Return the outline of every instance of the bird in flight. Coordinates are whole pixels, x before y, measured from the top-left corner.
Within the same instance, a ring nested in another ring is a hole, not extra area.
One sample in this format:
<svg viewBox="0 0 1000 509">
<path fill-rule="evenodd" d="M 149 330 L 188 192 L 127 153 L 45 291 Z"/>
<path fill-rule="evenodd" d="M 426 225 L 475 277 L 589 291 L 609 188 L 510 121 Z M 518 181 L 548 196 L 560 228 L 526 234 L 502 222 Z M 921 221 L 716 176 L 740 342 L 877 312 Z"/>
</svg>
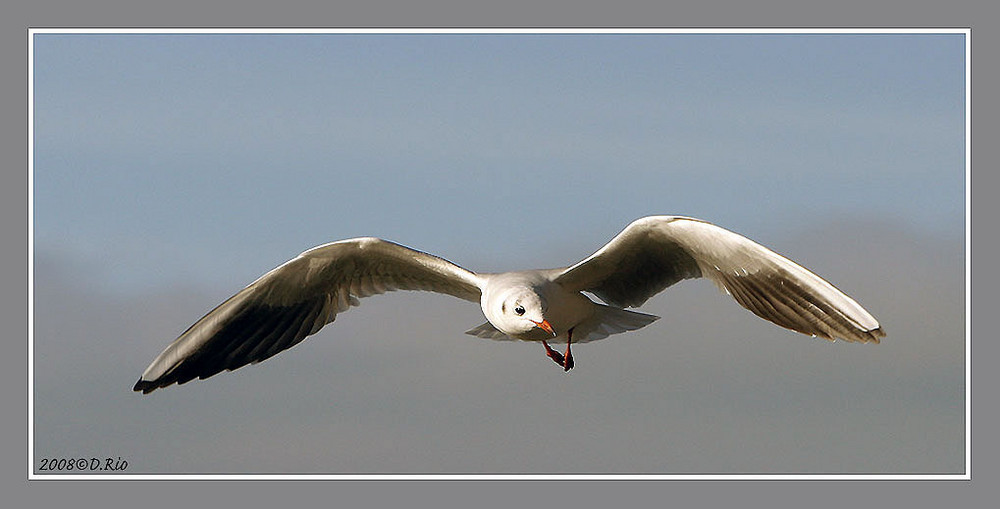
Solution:
<svg viewBox="0 0 1000 509">
<path fill-rule="evenodd" d="M 659 292 L 684 279 L 707 278 L 757 316 L 794 331 L 831 340 L 878 343 L 885 333 L 878 321 L 857 302 L 811 271 L 747 238 L 702 220 L 678 216 L 650 216 L 634 221 L 598 251 L 574 265 L 563 268 L 496 273 L 474 273 L 444 259 L 388 241 L 371 237 L 342 240 L 311 248 L 260 277 L 197 321 L 155 358 L 132 389 L 144 393 L 262 361 L 293 346 L 335 320 L 337 314 L 360 304 L 359 299 L 394 290 L 418 290 L 436 292 L 479 303 L 487 321 L 466 333 L 483 338 L 540 342 L 546 354 L 566 372 L 575 367 L 571 346 L 648 326 L 659 317 L 624 309 L 638 307 Z M 567 345 L 560 353 L 550 343 Z M 602 302 L 596 302 L 582 292 L 596 296 Z"/>
</svg>

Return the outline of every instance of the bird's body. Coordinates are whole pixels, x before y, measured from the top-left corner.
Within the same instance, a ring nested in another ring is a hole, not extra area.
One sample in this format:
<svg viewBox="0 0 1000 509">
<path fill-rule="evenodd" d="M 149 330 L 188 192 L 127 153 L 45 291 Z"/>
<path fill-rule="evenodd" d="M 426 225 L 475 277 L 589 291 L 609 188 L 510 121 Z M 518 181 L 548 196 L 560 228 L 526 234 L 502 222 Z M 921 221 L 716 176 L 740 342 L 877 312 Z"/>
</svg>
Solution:
<svg viewBox="0 0 1000 509">
<path fill-rule="evenodd" d="M 337 314 L 359 304 L 359 299 L 393 290 L 426 290 L 479 302 L 488 321 L 466 333 L 490 339 L 511 339 L 542 342 L 548 355 L 567 370 L 574 366 L 569 345 L 591 341 L 646 326 L 659 317 L 623 309 L 642 305 L 647 299 L 683 279 L 708 277 L 753 313 L 776 324 L 808 335 L 858 342 L 878 342 L 885 334 L 878 322 L 855 301 L 812 272 L 742 236 L 698 219 L 673 216 L 651 216 L 635 221 L 596 253 L 571 267 L 479 275 L 438 257 L 376 238 L 347 239 L 310 249 L 259 278 L 195 323 L 156 358 L 133 388 L 144 393 L 261 361 L 292 346 L 334 320 Z M 567 343 L 566 355 L 553 351 L 547 342 Z M 603 303 L 593 301 L 583 291 L 597 296 Z"/>
</svg>

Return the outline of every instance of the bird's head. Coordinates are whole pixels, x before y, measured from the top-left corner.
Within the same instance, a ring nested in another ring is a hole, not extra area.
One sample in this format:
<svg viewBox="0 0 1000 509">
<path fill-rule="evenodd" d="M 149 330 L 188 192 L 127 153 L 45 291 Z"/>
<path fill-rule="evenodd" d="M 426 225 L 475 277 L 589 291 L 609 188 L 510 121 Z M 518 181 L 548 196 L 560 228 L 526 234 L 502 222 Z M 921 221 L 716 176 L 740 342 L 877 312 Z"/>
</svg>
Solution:
<svg viewBox="0 0 1000 509">
<path fill-rule="evenodd" d="M 492 309 L 488 317 L 495 327 L 512 337 L 523 339 L 543 339 L 553 337 L 557 334 L 544 316 L 548 306 L 544 298 L 529 288 L 516 288 L 505 295 L 499 301 L 499 309 Z"/>
</svg>

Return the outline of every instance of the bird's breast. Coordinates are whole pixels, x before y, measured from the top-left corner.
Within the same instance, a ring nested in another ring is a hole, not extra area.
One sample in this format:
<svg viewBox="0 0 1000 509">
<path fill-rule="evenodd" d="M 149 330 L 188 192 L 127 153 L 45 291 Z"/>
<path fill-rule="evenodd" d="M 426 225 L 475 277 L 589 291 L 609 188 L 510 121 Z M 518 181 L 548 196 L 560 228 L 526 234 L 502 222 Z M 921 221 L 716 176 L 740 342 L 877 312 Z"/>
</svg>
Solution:
<svg viewBox="0 0 1000 509">
<path fill-rule="evenodd" d="M 550 324 L 557 335 L 557 342 L 560 339 L 564 340 L 568 331 L 593 315 L 596 306 L 589 298 L 578 292 L 570 292 L 563 289 L 560 285 L 553 284 L 554 290 L 549 292 L 546 296 L 548 306 L 545 312 L 545 318 Z"/>
</svg>

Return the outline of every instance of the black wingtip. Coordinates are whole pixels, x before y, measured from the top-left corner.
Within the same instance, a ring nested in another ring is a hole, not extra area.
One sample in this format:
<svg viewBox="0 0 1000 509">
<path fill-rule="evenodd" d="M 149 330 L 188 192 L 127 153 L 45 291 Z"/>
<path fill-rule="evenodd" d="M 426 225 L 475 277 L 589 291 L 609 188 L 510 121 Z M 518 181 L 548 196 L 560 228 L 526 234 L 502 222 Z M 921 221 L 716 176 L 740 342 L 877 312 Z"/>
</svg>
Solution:
<svg viewBox="0 0 1000 509">
<path fill-rule="evenodd" d="M 140 378 L 134 385 L 132 390 L 136 392 L 142 392 L 143 394 L 147 394 L 158 388 L 157 384 Z"/>
<path fill-rule="evenodd" d="M 878 344 L 881 342 L 880 339 L 886 337 L 886 333 L 883 327 L 880 326 L 870 331 L 869 332 L 870 336 L 873 343 Z"/>
</svg>

